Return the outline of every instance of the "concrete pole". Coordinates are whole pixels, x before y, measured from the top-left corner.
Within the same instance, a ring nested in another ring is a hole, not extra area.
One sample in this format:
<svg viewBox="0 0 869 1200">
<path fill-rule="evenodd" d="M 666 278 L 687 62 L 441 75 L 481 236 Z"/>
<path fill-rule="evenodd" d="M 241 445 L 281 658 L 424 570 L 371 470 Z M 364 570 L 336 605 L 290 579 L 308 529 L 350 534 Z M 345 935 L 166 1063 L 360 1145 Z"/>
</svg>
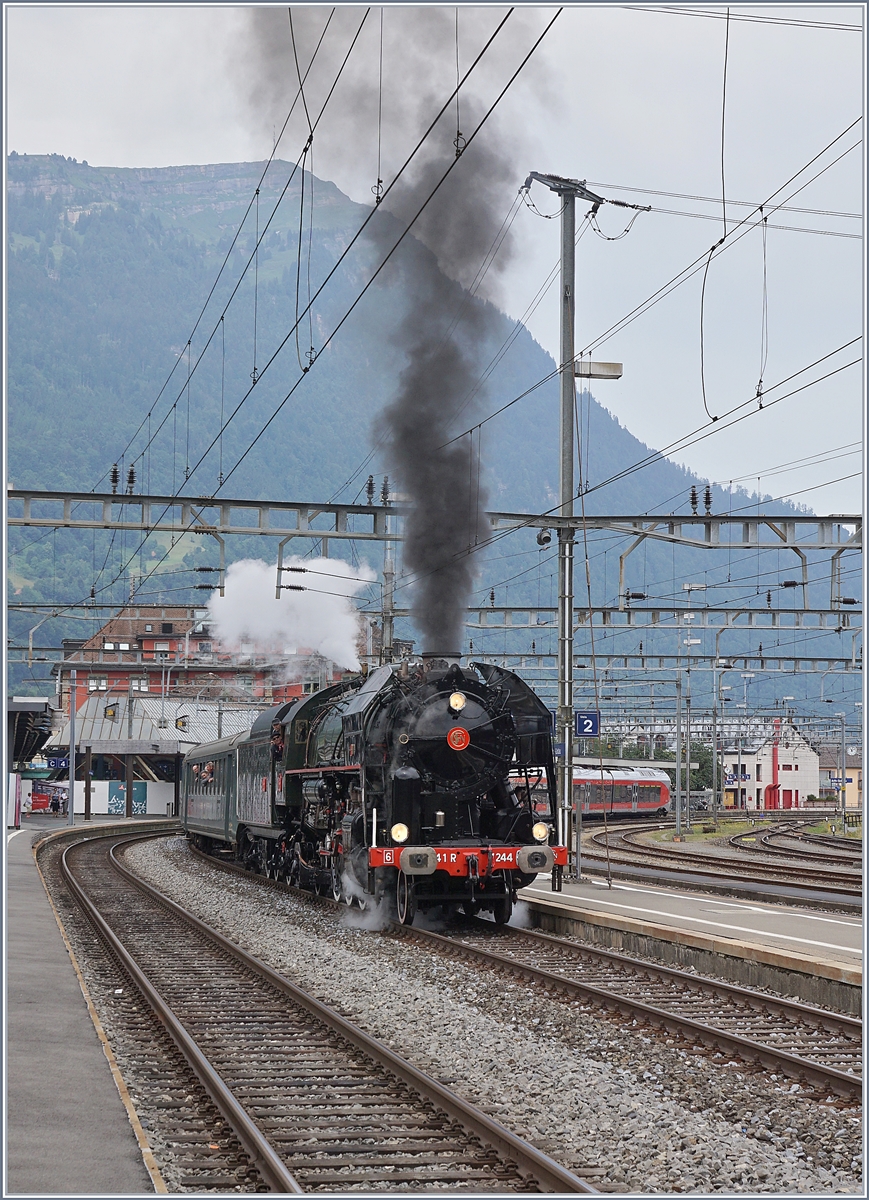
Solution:
<svg viewBox="0 0 869 1200">
<path fill-rule="evenodd" d="M 132 818 L 133 814 L 134 770 L 134 756 L 128 753 L 125 757 L 125 818 Z"/>
<path fill-rule="evenodd" d="M 676 781 L 675 785 L 676 799 L 675 807 L 676 827 L 676 836 L 681 838 L 682 830 L 682 786 L 681 775 L 682 753 L 682 683 L 681 672 L 678 672 L 676 682 Z"/>
<path fill-rule="evenodd" d="M 717 823 L 719 770 L 718 761 L 718 705 L 720 680 L 718 671 L 716 669 L 713 673 L 712 739 L 712 755 L 713 759 L 712 768 L 712 813 L 713 823 Z"/>
<path fill-rule="evenodd" d="M 737 773 L 736 806 L 737 810 L 741 807 L 742 779 L 743 770 L 742 753 L 743 747 L 744 713 L 740 720 L 739 734 L 737 741 Z"/>
<path fill-rule="evenodd" d="M 690 792 L 691 730 L 691 703 L 690 646 L 689 654 L 686 684 L 686 727 L 685 750 L 685 783 L 686 805 L 686 830 L 690 832 L 691 826 Z"/>
<path fill-rule="evenodd" d="M 75 786 L 76 764 L 76 736 L 75 732 L 77 687 L 77 671 L 73 668 L 70 673 L 70 712 L 69 735 L 69 783 L 68 824 L 72 827 L 75 823 Z"/>
<path fill-rule="evenodd" d="M 85 785 L 84 792 L 84 821 L 88 823 L 91 819 L 92 789 L 92 748 L 89 744 L 85 749 L 84 778 Z"/>
<path fill-rule="evenodd" d="M 574 430 L 575 406 L 574 329 L 575 297 L 575 194 L 566 191 L 561 193 L 562 208 L 561 225 L 561 319 L 560 344 L 560 517 L 571 518 L 574 514 Z M 572 528 L 558 530 L 558 693 L 557 740 L 563 748 L 563 756 L 558 766 L 559 844 L 567 844 L 567 824 L 572 805 L 573 715 L 573 618 L 574 596 L 573 570 L 574 532 Z M 576 812 L 576 823 L 581 826 L 581 812 Z M 579 877 L 579 862 L 575 866 Z"/>
<path fill-rule="evenodd" d="M 844 713 L 840 714 L 841 720 L 841 780 L 840 787 L 842 832 L 843 838 L 846 834 L 846 787 L 847 783 L 846 778 L 847 763 L 846 746 L 846 717 Z"/>
</svg>

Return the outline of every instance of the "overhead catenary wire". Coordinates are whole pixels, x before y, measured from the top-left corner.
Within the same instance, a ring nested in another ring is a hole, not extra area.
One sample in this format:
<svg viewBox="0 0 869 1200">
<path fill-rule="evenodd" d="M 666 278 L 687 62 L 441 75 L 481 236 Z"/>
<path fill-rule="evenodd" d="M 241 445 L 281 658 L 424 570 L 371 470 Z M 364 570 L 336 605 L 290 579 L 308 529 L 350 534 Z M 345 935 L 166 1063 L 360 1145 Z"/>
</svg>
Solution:
<svg viewBox="0 0 869 1200">
<path fill-rule="evenodd" d="M 251 198 L 233 237 L 194 324 L 188 340 L 192 341 L 225 270 L 254 202 L 255 197 L 252 193 Z M 298 91 L 292 102 L 279 134 L 275 140 L 272 153 L 267 160 L 256 187 L 261 187 L 275 157 L 282 138 L 300 96 Z M 334 6 L 327 19 L 305 74 L 306 79 L 313 66 L 335 12 Z M 180 362 L 178 357 L 149 410 L 148 417 L 152 414 L 163 393 L 170 382 Z M 131 448 L 145 424 L 144 419 L 127 443 L 125 449 L 118 457 L 122 458 Z M 93 487 L 94 492 L 106 476 L 104 473 Z"/>
<path fill-rule="evenodd" d="M 862 453 L 862 443 L 856 442 L 846 444 L 802 458 L 773 466 L 761 471 L 755 471 L 743 476 L 735 476 L 727 481 L 713 481 L 713 486 L 724 486 L 724 482 L 739 482 L 759 476 L 763 478 L 769 477 L 808 466 L 814 466 L 840 458 Z M 836 453 L 842 450 L 846 453 Z"/>
<path fill-rule="evenodd" d="M 291 328 L 280 342 L 258 374 L 258 378 L 261 379 L 276 360 L 290 338 L 294 336 L 299 323 L 306 315 L 311 305 L 317 300 L 319 296 L 328 284 L 364 232 L 370 222 L 373 218 L 376 212 L 376 207 L 366 215 L 359 228 L 338 257 L 336 261 L 323 280 L 306 308 L 297 316 L 296 320 Z M 404 162 L 385 191 L 384 196 L 395 186 L 427 139 L 455 97 L 451 94 L 445 102 Z M 313 122 L 315 131 L 324 113 L 351 53 L 361 32 L 365 17 L 363 19 L 346 54 L 336 77 L 315 121 Z M 510 9 L 500 22 L 476 57 L 474 61 L 465 73 L 463 77 L 462 83 L 466 82 L 470 75 L 482 59 L 509 18 L 514 9 Z M 350 314 L 372 284 L 377 276 L 376 273 L 368 282 L 357 296 L 356 300 L 346 313 L 341 323 L 333 329 L 331 333 L 323 341 L 328 342 L 335 334 Z M 242 396 L 224 423 L 224 429 L 228 426 L 243 406 L 254 388 L 250 387 Z M 217 438 L 214 438 L 193 468 L 191 474 L 196 471 L 210 452 L 214 447 Z M 293 393 L 296 388 L 304 377 L 304 372 L 297 381 L 293 388 L 285 397 L 280 407 L 284 405 Z M 264 231 L 264 235 L 277 209 L 277 205 Z M 290 182 L 289 179 L 281 194 L 281 200 L 285 193 Z M 409 225 L 402 236 L 403 238 L 409 231 L 410 227 Z M 378 270 L 382 270 L 387 260 L 384 261 Z M 434 194 L 433 190 L 428 199 L 430 200 Z M 240 284 L 240 280 L 233 293 L 234 294 Z M 273 414 L 272 421 L 280 408 Z M 554 16 L 550 25 L 557 19 Z M 297 163 L 297 168 L 301 160 L 301 156 Z M 394 251 L 399 243 L 392 249 Z M 261 430 L 260 436 L 265 431 Z M 416 220 L 419 214 L 412 220 Z M 253 447 L 249 445 L 248 450 Z M 227 474 L 226 479 L 230 478 Z M 561 10 L 558 10 L 557 16 Z M 236 467 L 240 464 L 236 463 Z M 233 471 L 237 468 L 233 467 Z"/>
<path fill-rule="evenodd" d="M 267 233 L 282 201 L 304 159 L 304 150 L 297 159 L 259 238 L 230 294 L 221 314 L 223 317 L 228 311 L 230 306 L 254 260 L 255 253 L 260 243 Z M 314 123 L 315 130 L 323 116 L 359 37 L 367 15 L 367 9 L 345 54 L 334 81 Z M 217 332 L 220 323 L 218 318 L 192 370 L 193 375 L 196 371 Z M 277 356 L 293 332 L 295 325 L 262 370 L 257 369 L 257 380 L 259 380 Z M 165 423 L 177 407 L 177 402 L 181 394 L 180 392 L 174 404 L 158 426 L 153 435 L 156 438 Z M 242 403 L 248 398 L 253 389 L 253 382 L 242 398 Z M 201 464 L 201 458 L 191 470 L 191 475 Z M 173 495 L 175 494 L 174 477 L 173 478 Z M 216 442 L 212 441 L 209 451 Z M 255 196 L 250 203 L 252 207 Z"/>
<path fill-rule="evenodd" d="M 855 359 L 802 386 L 772 400 L 768 400 L 768 393 L 782 386 L 787 382 L 857 342 L 860 338 L 855 338 L 811 364 L 769 388 L 763 407 L 753 407 L 750 411 L 721 426 L 722 429 L 730 428 L 735 424 L 758 412 L 764 411 L 774 405 L 851 367 L 861 363 L 861 359 Z M 631 474 L 658 460 L 696 444 L 717 431 L 713 422 L 710 422 L 659 451 L 655 451 L 631 466 L 623 469 L 597 484 L 590 490 L 597 490 Z M 727 417 L 750 405 L 756 405 L 757 399 L 756 395 L 749 400 L 744 401 L 721 415 Z"/>
<path fill-rule="evenodd" d="M 705 252 L 701 255 L 600 335 L 580 351 L 580 355 L 589 354 L 655 305 L 697 273 L 709 252 Z M 558 375 L 557 367 L 483 420 L 487 421 L 507 410 Z M 853 122 L 773 193 L 773 197 L 788 186 L 852 129 L 863 117 Z M 802 190 L 861 143 L 855 143 L 805 183 L 795 190 L 793 196 Z M 734 239 L 735 230 L 746 224 L 752 214 L 750 214 L 729 231 L 729 239 L 724 246 L 725 250 L 756 226 L 751 226 Z M 655 458 L 663 455 L 668 451 L 654 451 Z M 765 205 L 755 205 L 754 209 L 759 212 Z M 464 436 L 464 431 L 456 435 L 455 441 Z M 551 274 L 551 279 L 555 278 L 556 266 Z M 776 210 L 781 206 L 775 205 Z"/>
<path fill-rule="evenodd" d="M 397 248 L 408 234 L 413 225 L 454 167 L 458 160 L 454 160 L 449 166 L 415 215 L 407 225 L 396 242 L 326 340 L 334 336 L 348 318 Z M 558 9 L 519 64 L 478 124 L 467 143 L 472 141 L 500 103 L 504 96 L 552 27 L 563 9 Z M 303 374 L 281 402 L 225 478 L 225 482 L 237 468 L 282 409 L 303 379 Z M 513 11 L 511 8 L 500 22 L 463 77 L 464 83 L 485 54 Z M 450 96 L 390 185 L 392 188 L 451 102 L 454 97 Z M 359 237 L 376 209 L 371 211 L 320 287 L 318 294 Z M 341 73 L 364 23 L 364 16 L 354 39 L 317 119 L 319 120 L 333 92 Z M 192 473 L 199 467 L 213 448 L 217 439 L 215 437 L 194 466 Z M 262 374 L 274 360 L 291 335 L 290 331 L 264 368 Z M 224 429 L 238 411 L 249 393 L 249 389 L 224 424 Z M 167 551 L 156 565 L 167 557 Z"/>
<path fill-rule="evenodd" d="M 753 471 L 745 475 L 721 480 L 709 480 L 710 486 L 723 488 L 732 484 L 759 477 L 764 478 L 784 472 L 788 469 L 798 469 L 802 466 L 819 465 L 823 462 L 830 461 L 847 455 L 839 455 L 837 451 L 847 451 L 851 453 L 862 453 L 862 449 L 852 449 L 852 447 L 862 447 L 861 441 L 841 445 L 784 463 L 777 463 L 770 467 Z M 672 503 L 672 501 L 685 496 L 685 488 L 645 510 L 645 515 L 650 515 Z M 683 499 L 683 504 L 688 504 L 687 499 Z M 680 504 L 675 511 L 679 512 Z"/>
<path fill-rule="evenodd" d="M 775 399 L 763 409 L 753 408 L 734 421 L 727 424 L 713 424 L 701 427 L 704 432 L 694 440 L 698 441 L 753 415 L 765 411 L 769 407 L 809 388 L 851 366 L 858 365 L 861 360 L 857 359 Z M 551 516 L 561 507 L 560 502 L 548 509 L 536 514 L 530 515 L 528 520 L 506 529 L 494 532 L 490 537 L 481 541 L 476 549 L 483 549 L 522 529 L 528 528 L 542 517 Z M 589 492 L 594 492 L 607 485 L 623 475 L 639 470 L 661 457 L 666 451 L 657 451 L 625 471 L 589 488 Z M 860 339 L 856 338 L 850 342 L 781 381 L 777 386 L 781 386 Z M 396 591 L 417 581 L 423 574 L 409 576 L 400 584 L 396 584 Z M 748 404 L 754 404 L 754 396 L 752 399 L 734 407 L 730 412 L 734 412 Z M 468 551 L 460 551 L 453 555 L 454 558 L 466 557 Z"/>
<path fill-rule="evenodd" d="M 751 23 L 787 26 L 823 30 L 861 32 L 863 26 L 839 22 L 829 22 L 804 19 L 776 17 L 766 15 L 748 14 L 733 14 L 731 20 Z M 669 15 L 699 17 L 709 19 L 724 20 L 726 15 L 718 11 L 705 10 L 694 7 L 687 7 L 658 5 L 651 7 L 635 5 L 623 5 L 624 10 L 651 13 L 664 13 Z"/>
<path fill-rule="evenodd" d="M 689 279 L 701 269 L 709 251 L 705 251 L 592 341 L 582 347 L 583 352 L 590 353 L 623 329 Z M 731 247 L 760 223 L 751 224 L 751 217 L 763 207 L 770 212 L 777 211 L 779 205 L 771 203 L 775 197 L 797 179 L 863 119 L 858 117 L 820 151 L 816 154 L 754 210 L 728 230 L 727 240 L 722 240 L 721 252 Z M 848 154 L 861 146 L 861 142 L 855 142 L 808 180 L 800 184 L 787 199 L 797 195 Z"/>
<path fill-rule="evenodd" d="M 779 231 L 801 233 L 852 240 L 862 240 L 862 234 L 830 229 L 822 229 L 776 223 L 770 223 L 767 219 L 766 227 Z M 716 222 L 721 219 L 720 215 L 669 209 L 653 206 L 647 210 L 655 215 L 668 215 Z M 761 225 L 760 220 L 756 224 Z"/>
<path fill-rule="evenodd" d="M 419 208 L 404 228 L 396 241 L 372 274 L 364 286 L 325 339 L 326 343 L 334 338 L 352 314 L 364 296 L 379 276 L 393 255 L 404 241 L 417 221 L 439 190 L 459 160 L 455 159 L 448 166 Z M 465 139 L 465 150 L 473 142 L 510 87 L 542 41 L 562 11 L 559 9 L 515 70 L 510 78 L 469 137 Z M 227 478 L 237 469 L 282 410 L 303 380 L 299 378 L 234 465 Z"/>
<path fill-rule="evenodd" d="M 603 190 L 620 191 L 676 199 L 680 199 L 712 204 L 717 207 L 721 202 L 720 198 L 691 193 L 677 193 L 641 187 L 590 181 L 587 186 Z M 863 221 L 862 213 L 837 210 L 798 207 L 785 204 L 777 207 L 779 212 L 792 212 L 810 215 L 826 216 Z M 762 202 L 738 200 L 728 197 L 726 202 L 728 206 L 748 208 L 758 210 Z M 707 218 L 707 214 L 677 212 L 672 215 L 689 215 Z M 708 219 L 719 220 L 718 216 L 712 216 Z M 670 210 L 653 210 L 665 212 Z"/>
</svg>

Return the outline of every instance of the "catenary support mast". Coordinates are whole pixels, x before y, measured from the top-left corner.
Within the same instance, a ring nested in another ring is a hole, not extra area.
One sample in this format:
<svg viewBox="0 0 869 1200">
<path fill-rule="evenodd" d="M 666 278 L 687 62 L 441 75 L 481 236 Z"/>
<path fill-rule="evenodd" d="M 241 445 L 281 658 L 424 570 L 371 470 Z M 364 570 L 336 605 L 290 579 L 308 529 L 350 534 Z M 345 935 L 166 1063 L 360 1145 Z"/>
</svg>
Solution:
<svg viewBox="0 0 869 1200">
<path fill-rule="evenodd" d="M 526 191 L 535 179 L 558 195 L 562 203 L 561 218 L 560 394 L 560 429 L 559 514 L 562 518 L 573 519 L 575 487 L 574 478 L 575 340 L 575 205 L 577 197 L 590 201 L 596 207 L 603 203 L 603 198 L 591 193 L 581 181 L 531 172 L 525 183 Z M 558 814 L 558 842 L 564 845 L 570 836 L 569 820 L 572 802 L 573 715 L 574 695 L 573 630 L 574 586 L 573 576 L 575 532 L 573 526 L 558 528 L 558 699 L 556 719 L 556 738 L 561 754 L 557 764 Z"/>
</svg>

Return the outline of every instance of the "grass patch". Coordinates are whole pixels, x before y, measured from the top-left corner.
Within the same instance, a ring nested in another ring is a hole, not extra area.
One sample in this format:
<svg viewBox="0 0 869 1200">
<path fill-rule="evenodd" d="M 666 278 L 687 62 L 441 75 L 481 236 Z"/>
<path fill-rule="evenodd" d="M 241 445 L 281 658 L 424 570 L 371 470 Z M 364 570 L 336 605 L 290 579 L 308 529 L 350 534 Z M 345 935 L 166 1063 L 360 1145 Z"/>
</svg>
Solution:
<svg viewBox="0 0 869 1200">
<path fill-rule="evenodd" d="M 723 837 L 727 837 L 754 829 L 761 833 L 766 832 L 770 827 L 770 822 L 756 822 L 753 826 L 748 819 L 719 819 L 715 832 L 703 832 L 703 825 L 712 825 L 711 819 L 701 819 L 692 820 L 692 826 L 690 830 L 685 829 L 684 822 L 682 836 L 686 842 L 709 842 Z M 669 843 L 673 841 L 674 833 L 672 829 L 656 831 L 649 836 L 648 840 L 656 842 Z"/>
</svg>

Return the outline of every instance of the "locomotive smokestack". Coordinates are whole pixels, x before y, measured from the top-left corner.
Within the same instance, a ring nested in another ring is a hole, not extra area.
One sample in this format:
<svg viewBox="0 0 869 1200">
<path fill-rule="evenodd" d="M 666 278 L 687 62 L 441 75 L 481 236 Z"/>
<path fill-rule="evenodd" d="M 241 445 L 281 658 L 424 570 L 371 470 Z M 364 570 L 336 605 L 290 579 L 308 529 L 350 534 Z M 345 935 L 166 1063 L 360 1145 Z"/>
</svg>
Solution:
<svg viewBox="0 0 869 1200">
<path fill-rule="evenodd" d="M 461 666 L 461 654 L 457 652 L 451 653 L 446 653 L 435 651 L 426 651 L 421 654 L 423 668 L 426 673 L 433 671 L 448 671 L 452 666 Z"/>
</svg>

